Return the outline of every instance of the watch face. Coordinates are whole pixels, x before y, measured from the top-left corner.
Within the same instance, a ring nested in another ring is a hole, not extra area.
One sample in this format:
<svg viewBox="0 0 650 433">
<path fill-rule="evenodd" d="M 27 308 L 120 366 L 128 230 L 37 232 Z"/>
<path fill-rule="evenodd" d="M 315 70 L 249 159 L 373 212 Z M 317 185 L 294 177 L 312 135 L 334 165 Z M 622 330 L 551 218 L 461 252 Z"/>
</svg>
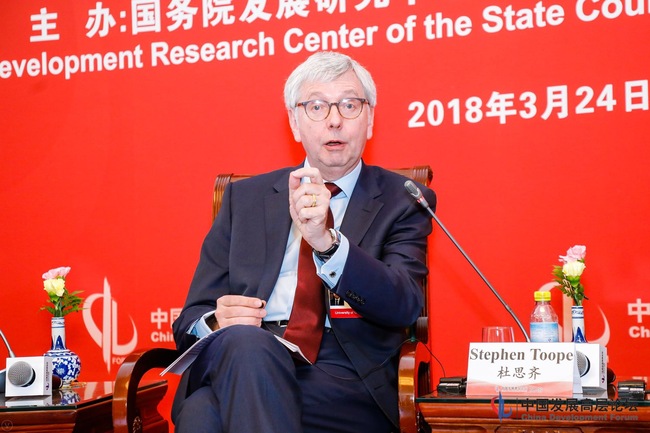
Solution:
<svg viewBox="0 0 650 433">
<path fill-rule="evenodd" d="M 340 236 L 339 232 L 334 229 L 330 228 L 329 230 L 332 237 L 333 246 L 336 245 L 340 244 Z"/>
</svg>

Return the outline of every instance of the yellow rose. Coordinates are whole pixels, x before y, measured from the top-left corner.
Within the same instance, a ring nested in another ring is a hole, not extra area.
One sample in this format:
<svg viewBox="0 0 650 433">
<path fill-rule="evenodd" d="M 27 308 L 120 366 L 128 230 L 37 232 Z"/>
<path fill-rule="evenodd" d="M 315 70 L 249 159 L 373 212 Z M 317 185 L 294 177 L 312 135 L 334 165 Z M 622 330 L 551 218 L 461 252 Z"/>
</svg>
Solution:
<svg viewBox="0 0 650 433">
<path fill-rule="evenodd" d="M 65 281 L 60 278 L 55 278 L 53 279 L 48 279 L 44 281 L 44 290 L 50 295 L 54 295 L 59 297 L 63 296 L 65 289 Z"/>
<path fill-rule="evenodd" d="M 566 277 L 571 278 L 580 277 L 586 267 L 584 263 L 580 261 L 574 261 L 563 264 L 562 271 Z"/>
</svg>

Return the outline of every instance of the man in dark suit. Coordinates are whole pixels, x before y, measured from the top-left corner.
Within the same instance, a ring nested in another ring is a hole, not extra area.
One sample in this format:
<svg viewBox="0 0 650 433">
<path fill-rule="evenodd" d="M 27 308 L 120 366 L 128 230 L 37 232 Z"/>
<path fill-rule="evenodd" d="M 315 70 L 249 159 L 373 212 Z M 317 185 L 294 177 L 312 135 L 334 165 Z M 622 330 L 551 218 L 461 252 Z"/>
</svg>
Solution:
<svg viewBox="0 0 650 433">
<path fill-rule="evenodd" d="M 301 166 L 279 170 L 227 185 L 219 213 L 203 244 L 201 255 L 183 311 L 172 327 L 180 351 L 214 330 L 219 332 L 186 373 L 175 402 L 174 419 L 177 432 L 272 433 L 315 432 L 386 433 L 397 430 L 398 417 L 396 359 L 407 328 L 416 320 L 423 307 L 422 283 L 426 275 L 426 239 L 431 231 L 431 220 L 404 189 L 405 178 L 382 168 L 366 165 L 361 158 L 367 140 L 372 137 L 376 91 L 371 75 L 353 59 L 340 53 L 322 52 L 313 55 L 291 73 L 285 87 L 285 103 L 294 138 L 303 145 L 307 157 Z M 308 290 L 308 298 L 325 305 L 325 315 L 300 346 L 307 353 L 310 343 L 316 342 L 315 352 L 306 361 L 294 355 L 274 337 L 278 335 L 292 341 L 303 305 L 298 299 L 304 273 L 301 245 L 307 245 L 312 277 L 318 275 L 317 288 Z M 435 194 L 420 184 L 427 201 L 435 206 Z"/>
</svg>

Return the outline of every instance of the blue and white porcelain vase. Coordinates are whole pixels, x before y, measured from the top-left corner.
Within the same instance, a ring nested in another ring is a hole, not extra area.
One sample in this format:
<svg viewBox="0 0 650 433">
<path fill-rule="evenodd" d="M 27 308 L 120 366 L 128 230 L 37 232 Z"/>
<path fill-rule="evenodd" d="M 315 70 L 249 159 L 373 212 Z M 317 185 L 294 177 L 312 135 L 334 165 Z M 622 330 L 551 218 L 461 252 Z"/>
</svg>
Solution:
<svg viewBox="0 0 650 433">
<path fill-rule="evenodd" d="M 572 315 L 572 342 L 577 343 L 588 343 L 585 336 L 584 313 L 583 306 L 577 306 L 573 305 L 571 309 Z"/>
<path fill-rule="evenodd" d="M 63 389 L 58 390 L 59 398 L 58 402 L 55 402 L 55 404 L 60 405 L 72 405 L 80 402 L 81 398 L 79 394 L 73 390 L 75 388 L 69 388 Z"/>
<path fill-rule="evenodd" d="M 71 383 L 76 380 L 79 375 L 81 367 L 80 357 L 66 347 L 65 326 L 65 317 L 51 317 L 51 333 L 52 337 L 51 348 L 43 355 L 52 358 L 53 365 L 53 374 L 61 379 L 61 387 L 70 387 Z"/>
</svg>

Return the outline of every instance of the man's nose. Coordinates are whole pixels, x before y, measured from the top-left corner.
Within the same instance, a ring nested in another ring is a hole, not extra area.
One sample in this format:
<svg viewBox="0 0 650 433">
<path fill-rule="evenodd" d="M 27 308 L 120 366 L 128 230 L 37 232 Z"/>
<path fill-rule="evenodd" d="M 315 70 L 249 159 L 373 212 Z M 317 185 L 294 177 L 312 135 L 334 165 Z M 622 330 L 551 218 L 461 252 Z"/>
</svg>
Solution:
<svg viewBox="0 0 650 433">
<path fill-rule="evenodd" d="M 331 127 L 338 127 L 341 125 L 343 117 L 340 115 L 338 104 L 332 104 L 330 111 L 326 120 L 328 122 L 328 126 Z"/>
</svg>

